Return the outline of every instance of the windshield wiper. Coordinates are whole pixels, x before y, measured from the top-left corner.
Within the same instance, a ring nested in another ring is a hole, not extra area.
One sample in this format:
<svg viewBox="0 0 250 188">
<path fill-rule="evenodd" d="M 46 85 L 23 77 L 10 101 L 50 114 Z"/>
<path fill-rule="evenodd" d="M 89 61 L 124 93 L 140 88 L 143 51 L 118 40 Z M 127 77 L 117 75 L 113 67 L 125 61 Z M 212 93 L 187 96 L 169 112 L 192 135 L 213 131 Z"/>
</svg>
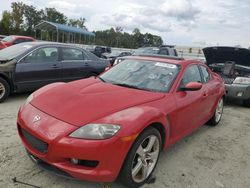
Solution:
<svg viewBox="0 0 250 188">
<path fill-rule="evenodd" d="M 124 87 L 130 88 L 143 90 L 143 89 L 136 86 L 131 85 L 124 83 L 113 83 L 113 84 Z"/>
<path fill-rule="evenodd" d="M 102 82 L 106 82 L 102 77 L 98 76 L 96 77 L 99 78 Z"/>
</svg>

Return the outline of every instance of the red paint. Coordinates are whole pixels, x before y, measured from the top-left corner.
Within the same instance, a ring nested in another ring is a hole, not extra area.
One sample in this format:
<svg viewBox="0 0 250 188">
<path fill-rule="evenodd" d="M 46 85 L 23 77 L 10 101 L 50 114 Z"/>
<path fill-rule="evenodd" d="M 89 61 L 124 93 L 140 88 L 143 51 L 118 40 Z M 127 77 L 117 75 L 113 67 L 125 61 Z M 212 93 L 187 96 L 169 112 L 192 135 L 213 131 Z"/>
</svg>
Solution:
<svg viewBox="0 0 250 188">
<path fill-rule="evenodd" d="M 19 36 L 14 35 L 10 36 L 13 37 L 13 40 L 8 42 L 2 41 L 0 43 L 0 50 L 10 46 L 15 44 L 14 43 L 14 42 L 19 39 L 29 39 L 33 41 L 36 41 L 34 38 L 26 36 Z"/>
<path fill-rule="evenodd" d="M 201 89 L 196 91 L 178 91 L 179 86 L 186 67 L 192 64 L 202 64 L 198 61 L 170 60 L 161 58 L 139 57 L 133 57 L 135 58 L 155 61 L 168 62 L 176 64 L 181 64 L 181 69 L 169 93 L 158 93 L 126 88 L 102 82 L 97 79 L 91 78 L 72 82 L 68 84 L 53 84 L 41 89 L 34 93 L 34 98 L 30 104 L 21 107 L 18 116 L 18 124 L 31 134 L 49 144 L 48 154 L 44 154 L 40 153 L 31 147 L 25 140 L 21 134 L 20 135 L 24 145 L 32 154 L 53 165 L 67 172 L 76 178 L 85 180 L 107 182 L 114 181 L 117 177 L 127 154 L 135 139 L 145 128 L 153 123 L 160 123 L 164 129 L 166 139 L 165 140 L 164 147 L 165 149 L 204 124 L 211 118 L 215 110 L 216 105 L 218 101 L 225 93 L 224 85 L 222 80 L 218 75 L 211 72 L 211 81 L 202 85 Z M 105 140 L 89 140 L 70 138 L 68 135 L 78 128 L 88 123 L 102 123 L 117 124 L 121 126 L 120 131 L 112 138 Z M 99 165 L 94 168 L 72 165 L 68 159 L 75 158 L 87 160 L 95 160 L 99 161 Z M 41 116 L 41 121 L 34 123 L 32 121 L 35 115 Z M 199 84 L 196 83 L 190 86 L 197 88 Z"/>
</svg>

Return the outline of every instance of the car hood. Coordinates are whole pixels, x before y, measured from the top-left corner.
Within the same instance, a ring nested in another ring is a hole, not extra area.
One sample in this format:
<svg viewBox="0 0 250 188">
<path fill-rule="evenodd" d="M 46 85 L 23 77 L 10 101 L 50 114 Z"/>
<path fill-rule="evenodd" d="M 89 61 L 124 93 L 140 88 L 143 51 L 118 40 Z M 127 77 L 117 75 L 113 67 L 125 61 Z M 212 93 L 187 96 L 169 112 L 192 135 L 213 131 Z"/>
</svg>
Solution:
<svg viewBox="0 0 250 188">
<path fill-rule="evenodd" d="M 31 104 L 40 110 L 58 119 L 76 126 L 82 126 L 86 124 L 117 112 L 130 107 L 148 102 L 160 99 L 166 95 L 162 93 L 151 92 L 123 87 L 107 83 L 104 83 L 97 79 L 89 78 L 65 84 L 60 85 L 52 89 L 46 90 L 46 92 L 40 94 L 31 101 Z"/>
<path fill-rule="evenodd" d="M 246 66 L 250 66 L 250 50 L 242 48 L 230 47 L 207 47 L 209 48 L 204 48 L 203 50 L 204 56 L 205 54 L 207 64 L 210 65 L 216 63 L 224 63 L 227 61 L 234 61 L 236 64 Z"/>
</svg>

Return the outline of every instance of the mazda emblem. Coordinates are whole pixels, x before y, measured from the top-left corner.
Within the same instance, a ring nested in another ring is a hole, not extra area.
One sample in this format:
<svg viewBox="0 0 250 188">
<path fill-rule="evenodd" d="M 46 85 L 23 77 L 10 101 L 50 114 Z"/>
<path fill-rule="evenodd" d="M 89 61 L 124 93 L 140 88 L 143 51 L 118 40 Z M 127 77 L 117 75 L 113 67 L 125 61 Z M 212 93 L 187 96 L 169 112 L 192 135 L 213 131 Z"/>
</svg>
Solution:
<svg viewBox="0 0 250 188">
<path fill-rule="evenodd" d="M 40 120 L 42 118 L 40 116 L 36 115 L 33 119 L 33 123 L 34 123 Z"/>
</svg>

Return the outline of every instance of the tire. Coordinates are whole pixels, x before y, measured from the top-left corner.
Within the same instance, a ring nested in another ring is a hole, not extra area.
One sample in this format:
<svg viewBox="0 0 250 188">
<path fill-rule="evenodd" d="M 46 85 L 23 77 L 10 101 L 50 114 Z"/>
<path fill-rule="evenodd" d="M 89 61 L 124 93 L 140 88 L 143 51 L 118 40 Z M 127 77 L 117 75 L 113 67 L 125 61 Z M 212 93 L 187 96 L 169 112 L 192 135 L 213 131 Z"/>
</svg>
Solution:
<svg viewBox="0 0 250 188">
<path fill-rule="evenodd" d="M 134 188 L 139 187 L 146 183 L 151 176 L 157 164 L 159 157 L 161 149 L 162 143 L 161 136 L 158 130 L 152 127 L 148 127 L 150 128 L 145 129 L 138 137 L 132 146 L 124 162 L 123 167 L 121 170 L 119 178 L 120 182 L 130 188 Z"/>
<path fill-rule="evenodd" d="M 208 122 L 209 125 L 211 126 L 215 126 L 220 122 L 223 112 L 224 105 L 224 101 L 223 96 L 218 102 L 214 113 L 212 117 Z"/>
<path fill-rule="evenodd" d="M 243 106 L 250 108 L 250 98 L 243 101 Z"/>
<path fill-rule="evenodd" d="M 9 96 L 10 92 L 10 86 L 8 82 L 4 79 L 0 77 L 0 103 L 2 102 Z"/>
</svg>

